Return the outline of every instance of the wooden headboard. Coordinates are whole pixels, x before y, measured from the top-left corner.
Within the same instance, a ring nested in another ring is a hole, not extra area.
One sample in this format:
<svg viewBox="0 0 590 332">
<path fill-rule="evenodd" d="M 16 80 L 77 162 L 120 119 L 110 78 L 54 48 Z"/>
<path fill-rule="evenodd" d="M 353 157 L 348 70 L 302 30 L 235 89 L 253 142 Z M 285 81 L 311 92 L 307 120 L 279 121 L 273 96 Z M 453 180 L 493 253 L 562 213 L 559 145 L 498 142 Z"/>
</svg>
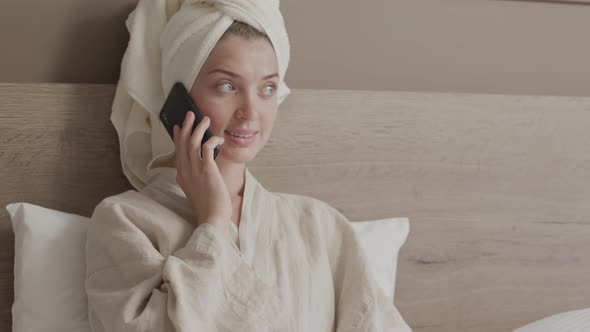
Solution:
<svg viewBox="0 0 590 332">
<path fill-rule="evenodd" d="M 507 331 L 547 315 L 590 306 L 590 98 L 320 90 L 295 90 L 281 107 L 270 141 L 249 168 L 263 185 L 273 191 L 296 193 L 316 197 L 341 210 L 351 221 L 403 216 L 410 218 L 410 234 L 400 256 L 397 275 L 396 305 L 414 331 Z M 116 134 L 108 119 L 115 86 L 78 84 L 4 84 L 0 85 L 0 250 L 0 331 L 11 331 L 10 307 L 13 299 L 13 272 L 14 238 L 4 205 L 11 202 L 22 201 L 88 216 L 102 198 L 131 188 L 121 172 Z"/>
</svg>

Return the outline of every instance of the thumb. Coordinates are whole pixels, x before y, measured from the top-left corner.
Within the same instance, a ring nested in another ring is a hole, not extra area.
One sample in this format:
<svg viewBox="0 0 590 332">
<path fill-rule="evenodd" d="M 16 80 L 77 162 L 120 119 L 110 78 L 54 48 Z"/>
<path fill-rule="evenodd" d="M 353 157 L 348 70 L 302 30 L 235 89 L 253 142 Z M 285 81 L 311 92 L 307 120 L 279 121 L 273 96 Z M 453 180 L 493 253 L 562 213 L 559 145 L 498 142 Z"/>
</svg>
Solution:
<svg viewBox="0 0 590 332">
<path fill-rule="evenodd" d="M 218 146 L 219 145 L 221 150 L 221 146 L 224 142 L 224 138 L 219 136 L 213 136 L 203 145 L 202 150 L 203 160 L 207 162 L 214 162 L 214 148 Z"/>
</svg>

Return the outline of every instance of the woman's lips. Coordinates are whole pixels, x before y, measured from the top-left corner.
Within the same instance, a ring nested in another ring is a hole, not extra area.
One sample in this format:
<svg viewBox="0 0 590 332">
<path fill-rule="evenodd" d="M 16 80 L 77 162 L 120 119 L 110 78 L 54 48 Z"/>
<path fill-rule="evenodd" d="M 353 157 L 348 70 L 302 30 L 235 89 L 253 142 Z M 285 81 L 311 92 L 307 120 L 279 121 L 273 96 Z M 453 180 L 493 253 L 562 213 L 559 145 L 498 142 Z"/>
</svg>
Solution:
<svg viewBox="0 0 590 332">
<path fill-rule="evenodd" d="M 225 132 L 224 138 L 225 136 L 226 140 L 234 144 L 234 145 L 243 146 L 248 146 L 254 142 L 258 134 L 257 132 L 247 137 L 238 137 L 230 135 L 228 132 Z"/>
<path fill-rule="evenodd" d="M 234 129 L 229 129 L 225 130 L 226 133 L 230 133 L 235 134 L 242 136 L 248 136 L 256 133 L 259 131 L 239 128 L 232 128 Z"/>
</svg>

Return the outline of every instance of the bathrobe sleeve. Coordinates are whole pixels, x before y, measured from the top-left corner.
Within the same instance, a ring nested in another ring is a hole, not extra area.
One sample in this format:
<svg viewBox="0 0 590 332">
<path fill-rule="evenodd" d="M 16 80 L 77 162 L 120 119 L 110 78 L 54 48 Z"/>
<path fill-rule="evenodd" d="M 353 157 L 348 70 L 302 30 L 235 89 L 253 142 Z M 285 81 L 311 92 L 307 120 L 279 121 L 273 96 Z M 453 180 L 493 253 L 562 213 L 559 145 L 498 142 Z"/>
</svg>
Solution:
<svg viewBox="0 0 590 332">
<path fill-rule="evenodd" d="M 259 279 L 252 269 L 241 257 L 239 251 L 214 225 L 202 224 L 188 234 L 185 244 L 168 253 L 169 248 L 174 248 L 166 238 L 166 232 L 174 233 L 187 225 L 179 216 L 161 207 L 139 201 L 130 202 L 121 197 L 117 199 L 106 199 L 95 208 L 87 235 L 87 270 L 85 286 L 88 297 L 90 324 L 94 332 L 172 331 L 209 331 L 264 330 L 280 310 L 276 293 L 272 288 Z M 170 224 L 156 231 L 158 225 Z M 185 226 L 179 226 L 182 221 Z"/>
<path fill-rule="evenodd" d="M 326 239 L 329 246 L 328 250 L 333 277 L 336 310 L 335 317 L 336 332 L 412 332 L 395 306 L 379 286 L 373 275 L 362 247 L 347 218 L 332 207 L 327 206 L 327 213 L 326 220 L 334 221 L 323 223 L 327 229 Z"/>
</svg>

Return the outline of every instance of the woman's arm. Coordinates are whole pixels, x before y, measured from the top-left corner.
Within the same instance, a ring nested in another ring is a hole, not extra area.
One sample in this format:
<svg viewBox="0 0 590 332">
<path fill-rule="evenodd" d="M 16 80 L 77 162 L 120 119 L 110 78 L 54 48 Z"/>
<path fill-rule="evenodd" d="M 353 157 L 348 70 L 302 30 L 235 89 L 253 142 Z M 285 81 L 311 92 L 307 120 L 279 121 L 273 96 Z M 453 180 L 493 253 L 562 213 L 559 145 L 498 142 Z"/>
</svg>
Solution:
<svg viewBox="0 0 590 332">
<path fill-rule="evenodd" d="M 260 280 L 219 228 L 211 224 L 204 223 L 196 228 L 184 246 L 165 258 L 154 245 L 153 239 L 158 234 L 150 234 L 150 230 L 142 230 L 136 225 L 146 225 L 136 220 L 144 218 L 154 218 L 154 209 L 146 213 L 145 209 L 104 202 L 96 207 L 88 233 L 87 248 L 87 267 L 86 290 L 88 295 L 90 323 L 94 332 L 173 331 L 202 331 L 265 330 L 270 321 L 280 310 L 277 296 L 273 289 Z"/>
</svg>

